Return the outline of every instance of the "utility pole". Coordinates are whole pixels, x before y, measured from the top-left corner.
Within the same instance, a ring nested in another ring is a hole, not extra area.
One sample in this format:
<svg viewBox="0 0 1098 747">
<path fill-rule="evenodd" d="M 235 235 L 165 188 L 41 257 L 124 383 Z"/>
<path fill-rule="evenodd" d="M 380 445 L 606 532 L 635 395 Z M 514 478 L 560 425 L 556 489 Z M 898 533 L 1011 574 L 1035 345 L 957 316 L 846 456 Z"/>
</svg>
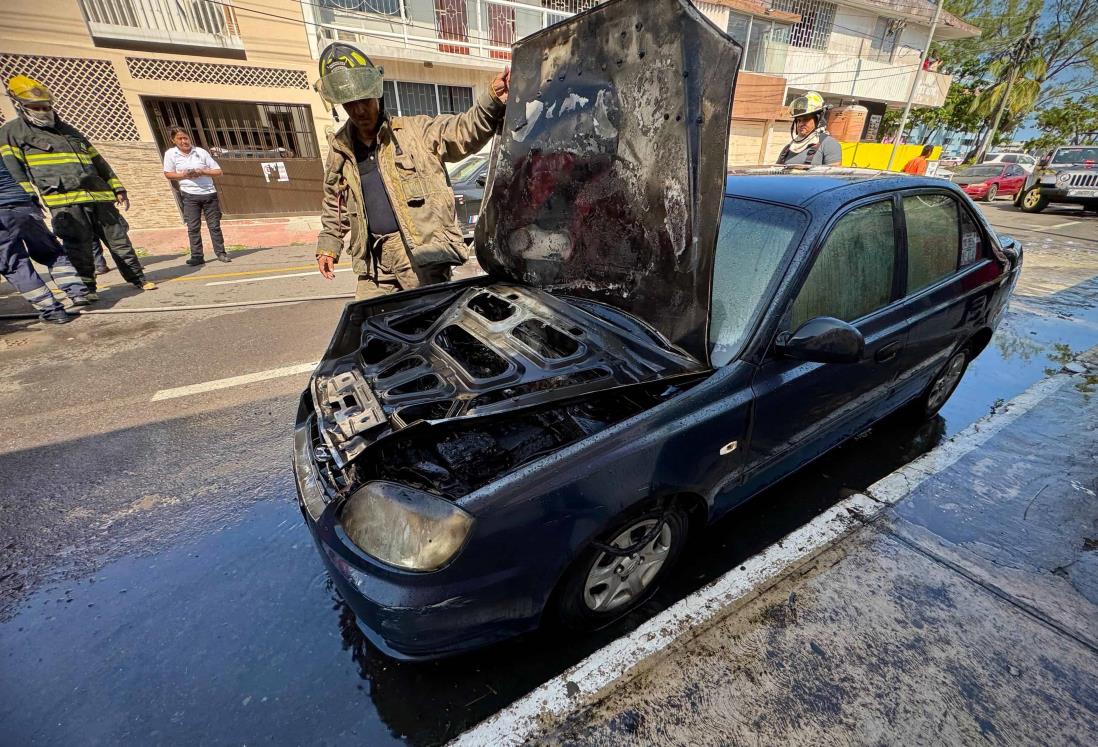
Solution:
<svg viewBox="0 0 1098 747">
<path fill-rule="evenodd" d="M 1010 95 L 1017 79 L 1020 63 L 1029 50 L 1036 27 L 1037 14 L 1033 14 L 1029 19 L 1025 36 L 1020 42 L 1011 57 L 1012 65 L 1004 92 L 997 105 L 995 114 L 988 132 L 978 149 L 975 160 L 980 163 L 993 143 L 1003 116 L 1008 105 Z"/>
<path fill-rule="evenodd" d="M 898 147 L 906 126 L 913 100 L 918 87 L 934 36 L 943 7 L 944 0 L 938 0 L 935 13 L 929 31 L 926 44 L 922 53 L 905 106 L 899 127 L 894 139 L 888 163 L 887 170 L 892 169 Z"/>
</svg>

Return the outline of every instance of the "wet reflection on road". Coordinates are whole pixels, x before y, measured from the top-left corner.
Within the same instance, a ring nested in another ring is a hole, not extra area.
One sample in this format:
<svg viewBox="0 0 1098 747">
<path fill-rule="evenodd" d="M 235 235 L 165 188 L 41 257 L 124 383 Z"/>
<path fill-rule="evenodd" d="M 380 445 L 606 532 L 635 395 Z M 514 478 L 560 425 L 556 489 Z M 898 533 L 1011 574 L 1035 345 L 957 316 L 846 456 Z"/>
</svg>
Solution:
<svg viewBox="0 0 1098 747">
<path fill-rule="evenodd" d="M 1019 296 L 987 351 L 978 358 L 939 418 L 915 426 L 893 418 L 757 497 L 700 535 L 667 585 L 642 610 L 586 639 L 546 630 L 488 650 L 441 662 L 413 665 L 396 663 L 375 652 L 357 628 L 353 615 L 331 587 L 297 511 L 289 471 L 261 485 L 242 486 L 262 497 L 231 524 L 196 529 L 193 539 L 152 556 L 121 558 L 83 581 L 40 589 L 21 601 L 19 612 L 0 626 L 0 720 L 10 743 L 329 743 L 333 742 L 439 744 L 490 714 L 801 525 L 853 491 L 861 490 L 1014 396 L 1098 342 L 1097 284 L 1090 280 L 1048 296 Z M 271 458 L 285 458 L 287 432 L 272 438 Z"/>
</svg>

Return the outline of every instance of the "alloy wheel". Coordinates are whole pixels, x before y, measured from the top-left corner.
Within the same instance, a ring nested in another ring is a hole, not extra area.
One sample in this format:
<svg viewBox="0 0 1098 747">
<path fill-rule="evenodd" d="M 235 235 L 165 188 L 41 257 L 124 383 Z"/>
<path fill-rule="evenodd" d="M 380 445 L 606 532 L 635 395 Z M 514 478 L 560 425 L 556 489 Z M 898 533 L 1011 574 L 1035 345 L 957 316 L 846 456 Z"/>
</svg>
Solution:
<svg viewBox="0 0 1098 747">
<path fill-rule="evenodd" d="M 994 201 L 997 196 L 997 185 L 993 184 L 989 187 L 986 198 L 988 202 Z"/>
<path fill-rule="evenodd" d="M 657 535 L 639 549 L 625 556 L 615 555 L 604 551 L 599 554 L 587 575 L 583 588 L 583 597 L 587 608 L 593 612 L 609 612 L 624 606 L 645 593 L 659 573 L 671 552 L 672 530 L 667 523 L 663 522 Z M 660 519 L 646 518 L 632 524 L 617 535 L 609 545 L 614 548 L 625 549 L 631 547 L 653 532 Z"/>
<path fill-rule="evenodd" d="M 942 373 L 932 383 L 927 399 L 927 408 L 929 412 L 936 412 L 944 404 L 958 384 L 964 372 L 968 354 L 963 350 L 956 353 L 951 357 Z"/>
<path fill-rule="evenodd" d="M 1023 198 L 1023 206 L 1029 208 L 1035 208 L 1040 201 L 1041 197 L 1040 192 L 1038 188 L 1032 188 L 1026 192 Z"/>
</svg>

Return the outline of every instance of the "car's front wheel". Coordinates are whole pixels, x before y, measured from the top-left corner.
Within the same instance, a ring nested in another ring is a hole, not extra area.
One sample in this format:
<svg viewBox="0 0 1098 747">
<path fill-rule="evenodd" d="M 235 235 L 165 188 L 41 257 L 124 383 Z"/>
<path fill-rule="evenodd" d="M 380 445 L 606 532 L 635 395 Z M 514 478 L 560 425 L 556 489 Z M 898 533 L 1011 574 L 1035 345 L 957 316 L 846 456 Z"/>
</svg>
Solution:
<svg viewBox="0 0 1098 747">
<path fill-rule="evenodd" d="M 989 187 L 985 197 L 986 201 L 990 202 L 994 201 L 997 196 L 998 189 L 997 185 L 993 184 L 989 186 Z"/>
<path fill-rule="evenodd" d="M 1035 213 L 1043 211 L 1049 204 L 1048 198 L 1042 195 L 1038 186 L 1035 185 L 1024 192 L 1021 198 L 1020 206 L 1023 211 L 1029 213 Z"/>
<path fill-rule="evenodd" d="M 628 512 L 587 549 L 568 571 L 560 586 L 556 605 L 559 622 L 565 627 L 575 629 L 597 629 L 632 611 L 649 599 L 677 561 L 688 536 L 689 518 L 684 510 L 673 503 L 665 505 L 649 501 L 641 509 Z"/>
</svg>

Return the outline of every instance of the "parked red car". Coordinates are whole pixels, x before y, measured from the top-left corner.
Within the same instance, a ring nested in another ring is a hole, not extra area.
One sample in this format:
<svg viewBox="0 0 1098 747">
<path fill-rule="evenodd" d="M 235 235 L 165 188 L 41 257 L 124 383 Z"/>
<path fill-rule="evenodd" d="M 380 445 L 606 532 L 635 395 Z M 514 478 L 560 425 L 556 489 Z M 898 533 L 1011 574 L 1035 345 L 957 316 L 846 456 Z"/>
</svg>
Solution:
<svg viewBox="0 0 1098 747">
<path fill-rule="evenodd" d="M 962 188 L 965 193 L 975 200 L 994 200 L 997 195 L 1011 196 L 1017 194 L 1023 187 L 1027 174 L 1023 167 L 1017 164 L 1003 163 L 985 163 L 964 168 L 956 172 L 950 180 Z"/>
</svg>

